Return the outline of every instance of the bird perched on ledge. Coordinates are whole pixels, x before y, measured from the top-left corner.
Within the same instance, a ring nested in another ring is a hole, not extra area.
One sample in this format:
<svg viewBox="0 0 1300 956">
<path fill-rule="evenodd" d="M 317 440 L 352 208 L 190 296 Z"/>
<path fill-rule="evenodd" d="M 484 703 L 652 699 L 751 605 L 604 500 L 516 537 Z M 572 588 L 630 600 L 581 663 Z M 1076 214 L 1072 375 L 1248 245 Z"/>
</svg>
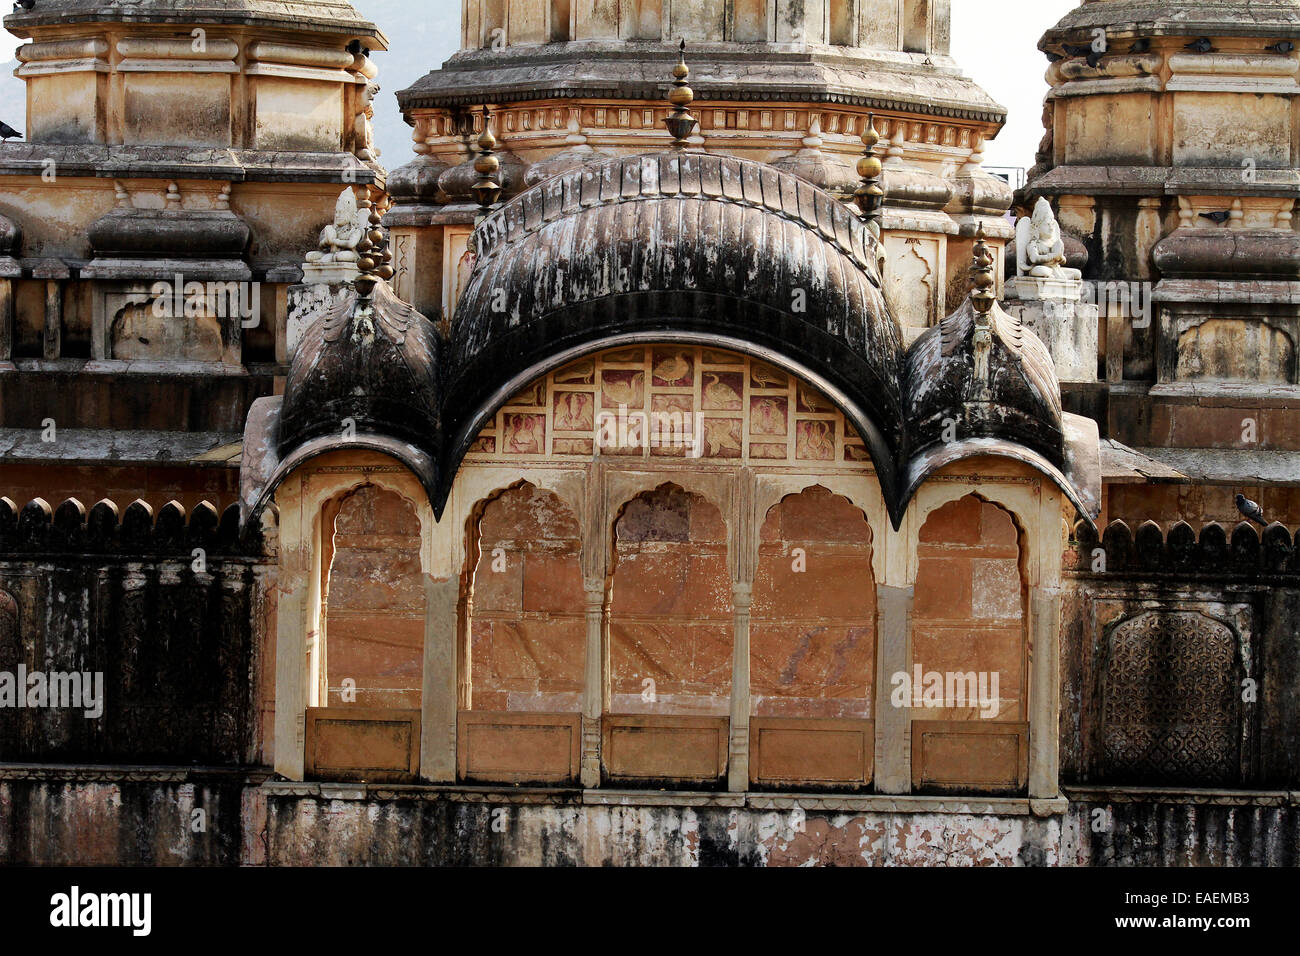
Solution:
<svg viewBox="0 0 1300 956">
<path fill-rule="evenodd" d="M 35 4 L 35 0 L 15 0 L 14 5 L 14 11 L 23 10 L 31 10 Z"/>
<path fill-rule="evenodd" d="M 22 134 L 5 123 L 0 122 L 0 142 L 11 138 L 21 138 Z"/>
<path fill-rule="evenodd" d="M 1247 519 L 1262 526 L 1267 526 L 1261 506 L 1256 502 L 1247 498 L 1239 492 L 1234 499 L 1238 510 Z"/>
<path fill-rule="evenodd" d="M 1214 48 L 1210 39 L 1203 37 L 1185 45 L 1184 48 L 1193 52 L 1202 53 L 1212 52 Z"/>
<path fill-rule="evenodd" d="M 1227 210 L 1220 210 L 1206 213 L 1200 213 L 1198 217 L 1207 219 L 1219 224 L 1222 224 L 1231 218 L 1231 212 Z"/>
</svg>

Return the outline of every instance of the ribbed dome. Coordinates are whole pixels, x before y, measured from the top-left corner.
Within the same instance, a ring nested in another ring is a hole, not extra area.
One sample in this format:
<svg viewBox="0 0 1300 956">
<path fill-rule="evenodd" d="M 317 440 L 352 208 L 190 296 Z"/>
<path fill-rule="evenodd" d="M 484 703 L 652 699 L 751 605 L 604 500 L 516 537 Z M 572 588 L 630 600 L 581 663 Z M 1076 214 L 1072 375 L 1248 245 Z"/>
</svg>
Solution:
<svg viewBox="0 0 1300 956">
<path fill-rule="evenodd" d="M 935 444 L 951 444 L 974 438 L 996 438 L 1035 450 L 1057 468 L 1064 468 L 1065 456 L 1060 388 L 1049 352 L 1037 337 L 994 303 L 989 315 L 991 332 L 987 358 L 987 381 L 977 373 L 976 314 L 969 298 L 956 312 L 925 332 L 913 344 L 907 354 L 907 418 L 913 442 L 911 452 L 914 457 Z"/>
<path fill-rule="evenodd" d="M 564 172 L 530 189 L 493 212 L 476 231 L 477 261 L 455 312 L 443 408 L 449 441 L 442 474 L 453 476 L 460 458 L 498 404 L 530 380 L 594 347 L 636 341 L 706 342 L 757 355 L 807 379 L 839 404 L 867 442 L 883 485 L 889 486 L 904 443 L 901 410 L 902 338 L 881 294 L 874 237 L 860 219 L 831 195 L 771 166 L 738 158 L 685 152 L 608 159 Z"/>
<path fill-rule="evenodd" d="M 401 440 L 436 459 L 438 427 L 437 372 L 439 336 L 426 318 L 395 296 L 385 283 L 377 283 L 369 308 L 351 290 L 336 307 L 308 328 L 296 350 L 287 377 L 279 423 L 278 450 L 284 459 L 296 448 L 317 437 L 367 433 Z"/>
</svg>

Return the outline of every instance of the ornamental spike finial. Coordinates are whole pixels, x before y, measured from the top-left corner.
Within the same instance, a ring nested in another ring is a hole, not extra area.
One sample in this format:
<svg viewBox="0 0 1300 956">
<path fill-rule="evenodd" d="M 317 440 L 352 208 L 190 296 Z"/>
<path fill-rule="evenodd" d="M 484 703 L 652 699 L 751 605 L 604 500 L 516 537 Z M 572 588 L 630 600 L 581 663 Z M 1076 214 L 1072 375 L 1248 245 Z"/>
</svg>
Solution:
<svg viewBox="0 0 1300 956">
<path fill-rule="evenodd" d="M 697 123 L 696 119 L 687 107 L 693 102 L 694 94 L 686 81 L 690 71 L 684 60 L 685 44 L 684 38 L 679 45 L 679 59 L 672 72 L 674 79 L 667 98 L 674 108 L 673 113 L 664 120 L 665 126 L 674 139 L 672 149 L 683 150 Z"/>
<path fill-rule="evenodd" d="M 882 162 L 875 154 L 876 147 L 880 140 L 880 135 L 874 126 L 874 114 L 868 114 L 867 120 L 861 139 L 864 146 L 863 156 L 859 159 L 856 168 L 862 182 L 854 193 L 854 200 L 860 211 L 862 219 L 870 228 L 874 235 L 879 239 L 884 192 L 882 185 Z"/>
<path fill-rule="evenodd" d="M 502 188 L 499 182 L 500 161 L 493 153 L 497 143 L 490 129 L 490 112 L 485 104 L 483 108 L 483 129 L 478 139 L 479 155 L 474 164 L 475 171 L 479 174 L 479 178 L 471 188 L 485 214 L 500 198 Z"/>
<path fill-rule="evenodd" d="M 980 221 L 976 235 L 976 242 L 973 249 L 971 272 L 971 298 L 973 306 L 980 317 L 985 317 L 990 310 L 996 297 L 994 290 L 996 283 L 993 254 L 986 242 L 986 237 L 983 224 Z"/>
</svg>

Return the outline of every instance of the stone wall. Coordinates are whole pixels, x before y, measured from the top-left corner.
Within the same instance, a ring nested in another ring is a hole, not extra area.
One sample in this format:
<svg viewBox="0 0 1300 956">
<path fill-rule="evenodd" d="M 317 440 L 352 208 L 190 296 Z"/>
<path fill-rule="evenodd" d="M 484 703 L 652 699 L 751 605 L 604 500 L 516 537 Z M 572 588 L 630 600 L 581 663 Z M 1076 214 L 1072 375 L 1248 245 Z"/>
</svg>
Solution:
<svg viewBox="0 0 1300 956">
<path fill-rule="evenodd" d="M 189 516 L 174 502 L 161 509 L 155 523 L 150 507 L 139 501 L 127 508 L 119 524 L 116 508 L 104 501 L 89 512 L 73 498 L 54 511 L 38 498 L 16 513 L 8 499 L 0 499 L 0 668 L 33 706 L 0 705 L 0 760 L 7 762 L 60 762 L 160 764 L 245 765 L 257 762 L 255 696 L 261 674 L 260 650 L 268 608 L 270 564 L 258 555 L 260 543 L 237 540 L 237 507 L 220 519 L 211 505 L 199 505 Z M 58 702 L 53 699 L 55 674 L 80 675 Z M 19 667 L 28 675 L 42 673 L 43 694 L 29 677 L 19 683 Z"/>
</svg>

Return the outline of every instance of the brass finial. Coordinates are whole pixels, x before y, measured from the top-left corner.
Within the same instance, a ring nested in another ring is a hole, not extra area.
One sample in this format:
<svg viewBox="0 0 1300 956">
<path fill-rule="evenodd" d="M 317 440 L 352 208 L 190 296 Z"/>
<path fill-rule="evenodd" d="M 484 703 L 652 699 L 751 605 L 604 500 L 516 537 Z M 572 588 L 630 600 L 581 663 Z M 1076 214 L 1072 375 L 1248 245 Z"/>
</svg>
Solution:
<svg viewBox="0 0 1300 956">
<path fill-rule="evenodd" d="M 996 296 L 994 290 L 996 283 L 993 254 L 987 244 L 983 223 L 978 226 L 973 251 L 971 273 L 971 298 L 974 309 L 982 317 L 990 311 Z"/>
<path fill-rule="evenodd" d="M 500 199 L 502 188 L 499 182 L 500 161 L 493 153 L 496 141 L 490 130 L 490 115 L 486 104 L 483 108 L 483 130 L 478 139 L 479 155 L 474 164 L 474 168 L 479 175 L 479 179 L 471 187 L 484 213 Z"/>
<path fill-rule="evenodd" d="M 363 298 L 369 297 L 378 281 L 390 279 L 394 274 L 389 240 L 382 227 L 382 212 L 378 203 L 365 198 L 358 201 L 358 209 L 368 210 L 367 230 L 357 246 L 358 256 L 357 264 L 360 274 L 354 281 L 354 286 Z"/>
<path fill-rule="evenodd" d="M 674 108 L 673 113 L 664 120 L 665 126 L 674 139 L 672 149 L 684 150 L 697 122 L 695 117 L 688 109 L 694 98 L 694 93 L 686 82 L 690 71 L 684 60 L 685 43 L 684 39 L 680 42 L 679 59 L 672 71 L 674 79 L 667 98 Z"/>
<path fill-rule="evenodd" d="M 875 149 L 880 140 L 880 135 L 874 125 L 874 114 L 869 114 L 861 139 L 864 146 L 863 156 L 858 161 L 856 168 L 862 182 L 854 193 L 854 200 L 860 211 L 863 221 L 867 223 L 875 235 L 879 237 L 881 214 L 884 198 L 884 191 L 881 184 L 882 170 L 882 162 L 875 154 Z"/>
</svg>

